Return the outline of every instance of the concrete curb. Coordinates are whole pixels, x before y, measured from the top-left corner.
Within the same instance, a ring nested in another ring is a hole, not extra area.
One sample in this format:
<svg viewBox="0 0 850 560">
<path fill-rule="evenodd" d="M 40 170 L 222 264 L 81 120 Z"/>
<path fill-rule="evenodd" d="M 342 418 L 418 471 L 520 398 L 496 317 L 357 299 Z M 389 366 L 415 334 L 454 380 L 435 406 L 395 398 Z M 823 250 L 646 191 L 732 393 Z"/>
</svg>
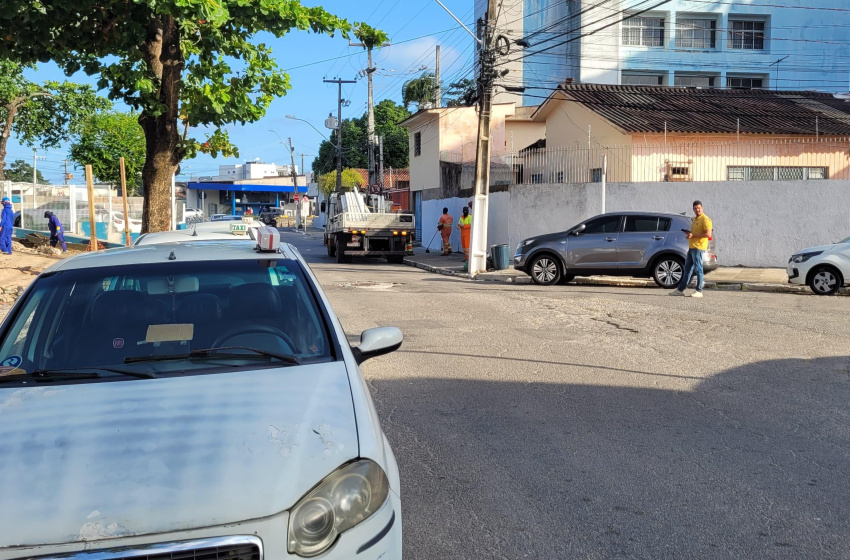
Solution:
<svg viewBox="0 0 850 560">
<path fill-rule="evenodd" d="M 419 262 L 409 258 L 404 258 L 404 264 L 437 274 L 456 277 L 466 280 L 475 281 L 514 284 L 532 284 L 531 278 L 524 274 L 511 274 L 491 272 L 478 274 L 474 279 L 468 273 L 441 267 L 437 267 Z M 706 281 L 704 289 L 723 291 L 742 291 L 814 295 L 808 287 L 788 284 L 755 283 L 747 282 L 720 282 Z M 629 278 L 597 276 L 576 278 L 572 283 L 579 285 L 598 286 L 640 287 L 653 288 L 657 286 L 653 280 Z M 837 295 L 850 296 L 850 288 L 843 288 Z"/>
</svg>

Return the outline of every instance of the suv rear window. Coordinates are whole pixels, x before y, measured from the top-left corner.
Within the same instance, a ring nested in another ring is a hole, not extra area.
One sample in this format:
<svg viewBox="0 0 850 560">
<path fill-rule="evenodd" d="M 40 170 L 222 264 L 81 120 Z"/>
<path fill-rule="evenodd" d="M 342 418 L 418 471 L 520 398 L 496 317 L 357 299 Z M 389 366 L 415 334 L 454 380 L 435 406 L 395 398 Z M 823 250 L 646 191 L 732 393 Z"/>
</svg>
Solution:
<svg viewBox="0 0 850 560">
<path fill-rule="evenodd" d="M 650 216 L 627 216 L 625 224 L 624 232 L 662 232 L 669 231 L 671 224 L 671 219 L 667 218 L 662 218 Z"/>
<path fill-rule="evenodd" d="M 257 360 L 257 352 L 246 358 L 218 358 L 194 362 L 187 360 L 156 360 L 126 365 L 124 360 L 187 354 L 191 351 L 216 347 L 245 347 L 269 353 L 292 355 L 301 363 L 332 360 L 333 351 L 326 322 L 306 276 L 297 261 L 280 259 L 207 262 L 175 262 L 62 271 L 40 278 L 30 291 L 0 343 L 0 361 L 13 357 L 23 371 L 109 367 L 171 373 L 214 368 L 236 369 L 248 366 L 280 365 L 279 361 Z M 250 352 L 243 349 L 235 352 L 247 356 Z"/>
</svg>

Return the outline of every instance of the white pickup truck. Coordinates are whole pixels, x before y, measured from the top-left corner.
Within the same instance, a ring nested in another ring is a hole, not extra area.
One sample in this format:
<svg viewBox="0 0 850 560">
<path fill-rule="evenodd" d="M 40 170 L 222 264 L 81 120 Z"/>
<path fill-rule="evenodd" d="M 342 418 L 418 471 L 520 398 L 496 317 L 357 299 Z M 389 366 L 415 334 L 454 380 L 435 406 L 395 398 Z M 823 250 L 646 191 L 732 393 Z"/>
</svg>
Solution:
<svg viewBox="0 0 850 560">
<path fill-rule="evenodd" d="M 325 228 L 324 241 L 329 257 L 336 257 L 339 263 L 351 262 L 353 256 L 385 257 L 391 263 L 402 263 L 405 255 L 413 255 L 412 245 L 415 232 L 414 216 L 410 214 L 394 213 L 390 211 L 390 202 L 383 197 L 375 196 L 370 197 L 371 208 L 367 205 L 365 195 L 358 191 L 331 194 L 326 206 L 327 220 Z"/>
</svg>

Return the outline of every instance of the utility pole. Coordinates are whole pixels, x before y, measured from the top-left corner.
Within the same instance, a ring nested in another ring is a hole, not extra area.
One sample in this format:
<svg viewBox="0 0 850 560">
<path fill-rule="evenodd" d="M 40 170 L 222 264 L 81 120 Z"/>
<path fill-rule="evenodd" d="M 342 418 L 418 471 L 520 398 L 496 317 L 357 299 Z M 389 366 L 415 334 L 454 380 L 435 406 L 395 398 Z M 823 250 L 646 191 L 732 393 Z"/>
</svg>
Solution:
<svg viewBox="0 0 850 560">
<path fill-rule="evenodd" d="M 436 45 L 436 50 L 435 83 L 436 88 L 435 95 L 435 107 L 440 109 L 441 105 L 441 83 L 440 58 L 441 60 L 440 51 L 440 44 Z"/>
<path fill-rule="evenodd" d="M 68 166 L 69 160 L 64 158 L 63 162 L 64 166 L 64 185 L 67 186 L 70 178 L 68 171 Z"/>
<path fill-rule="evenodd" d="M 337 145 L 336 149 L 337 159 L 336 191 L 341 191 L 342 187 L 342 121 L 341 112 L 343 101 L 341 90 L 342 84 L 356 83 L 356 80 L 344 80 L 337 78 L 338 79 L 331 80 L 325 79 L 323 83 L 334 83 L 338 84 L 338 106 L 337 129 Z"/>
<path fill-rule="evenodd" d="M 369 156 L 369 174 L 368 179 L 370 188 L 377 182 L 376 177 L 376 170 L 375 151 L 376 147 L 374 109 L 373 90 L 373 75 L 377 68 L 373 66 L 372 52 L 373 48 L 363 43 L 355 43 L 349 42 L 349 46 L 366 48 L 368 53 L 368 65 L 365 71 L 367 79 L 368 93 L 368 116 L 367 137 Z M 384 43 L 380 46 L 389 46 L 389 43 Z"/>
<path fill-rule="evenodd" d="M 499 0 L 488 0 L 488 8 L 483 21 L 479 20 L 480 39 L 479 66 L 478 88 L 480 93 L 479 98 L 479 120 L 476 158 L 472 229 L 470 253 L 468 272 L 473 276 L 481 272 L 486 272 L 488 213 L 488 196 L 489 192 L 491 147 L 490 142 L 490 130 L 492 95 L 496 75 L 495 66 L 496 53 L 494 49 L 495 35 L 495 18 Z"/>
<path fill-rule="evenodd" d="M 298 195 L 297 176 L 297 172 L 295 168 L 294 150 L 291 137 L 288 138 L 291 158 L 291 171 L 293 182 L 296 201 L 295 209 L 296 219 L 296 230 L 301 227 L 301 201 Z"/>
<path fill-rule="evenodd" d="M 384 178 L 384 163 L 383 136 L 379 136 L 379 152 L 380 156 L 379 171 L 379 176 L 380 194 L 384 195 L 385 191 Z"/>
</svg>

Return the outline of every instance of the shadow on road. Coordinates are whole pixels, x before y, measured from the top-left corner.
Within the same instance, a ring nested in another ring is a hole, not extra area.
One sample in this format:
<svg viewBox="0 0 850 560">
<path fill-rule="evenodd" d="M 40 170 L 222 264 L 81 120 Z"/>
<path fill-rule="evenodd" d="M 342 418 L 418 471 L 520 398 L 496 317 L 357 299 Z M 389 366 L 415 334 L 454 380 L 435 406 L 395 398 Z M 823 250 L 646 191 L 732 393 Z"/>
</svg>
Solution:
<svg viewBox="0 0 850 560">
<path fill-rule="evenodd" d="M 569 558 L 849 558 L 850 539 L 850 359 L 834 358 L 766 361 L 731 369 L 708 379 L 691 391 L 546 383 L 513 383 L 430 377 L 372 381 L 373 393 L 401 466 L 405 506 L 405 557 L 453 559 L 492 558 L 564 559 Z M 630 369 L 599 368 L 624 373 L 624 386 L 629 384 Z"/>
</svg>

